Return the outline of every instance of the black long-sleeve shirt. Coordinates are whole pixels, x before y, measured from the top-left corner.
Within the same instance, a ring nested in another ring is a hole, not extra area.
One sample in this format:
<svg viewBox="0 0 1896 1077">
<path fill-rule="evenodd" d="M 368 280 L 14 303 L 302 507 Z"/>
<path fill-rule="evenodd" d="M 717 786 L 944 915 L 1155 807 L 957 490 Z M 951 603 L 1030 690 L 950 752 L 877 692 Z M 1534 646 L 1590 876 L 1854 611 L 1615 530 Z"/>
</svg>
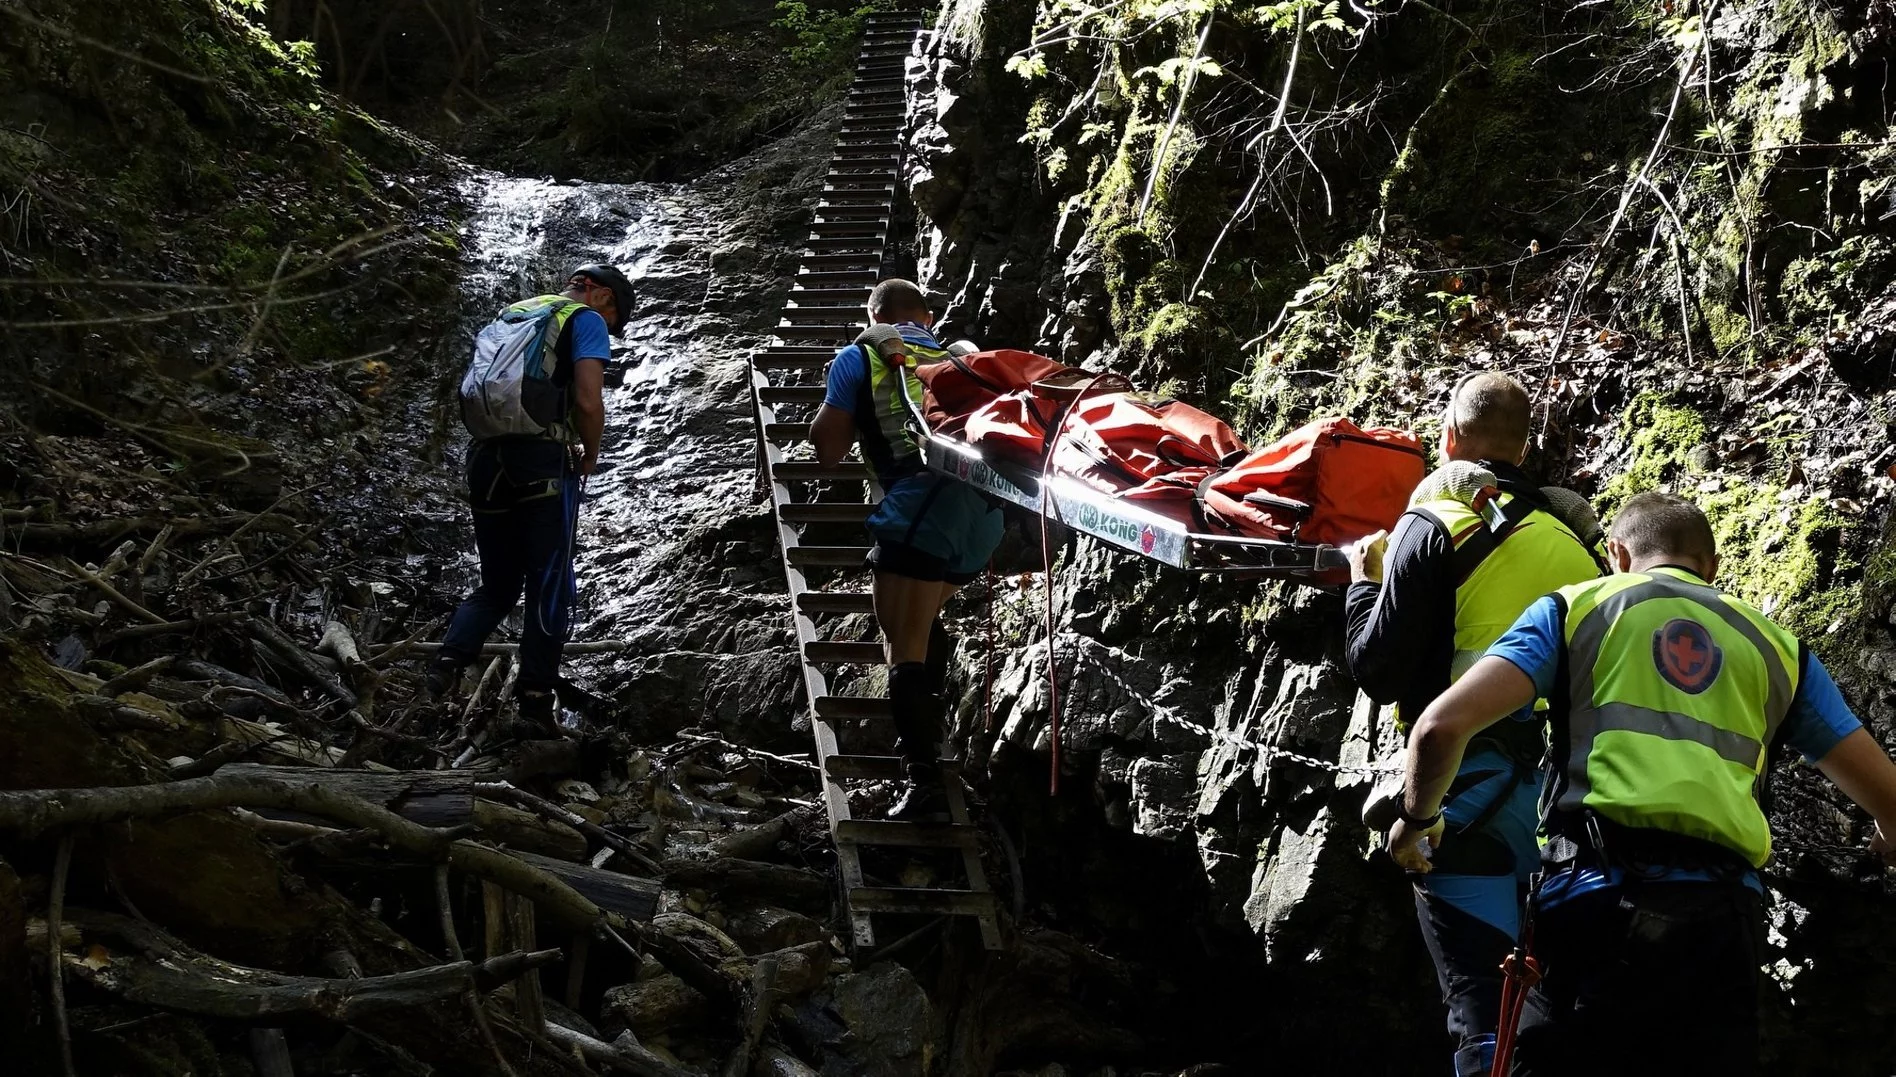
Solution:
<svg viewBox="0 0 1896 1077">
<path fill-rule="evenodd" d="M 1452 543 L 1440 526 L 1418 514 L 1406 514 L 1393 530 L 1384 560 L 1383 583 L 1353 582 L 1346 591 L 1346 662 L 1359 687 L 1377 703 L 1396 702 L 1409 722 L 1449 686 L 1454 651 L 1456 595 Z M 1481 462 L 1504 486 L 1531 492 L 1537 487 L 1518 467 L 1492 461 Z"/>
</svg>

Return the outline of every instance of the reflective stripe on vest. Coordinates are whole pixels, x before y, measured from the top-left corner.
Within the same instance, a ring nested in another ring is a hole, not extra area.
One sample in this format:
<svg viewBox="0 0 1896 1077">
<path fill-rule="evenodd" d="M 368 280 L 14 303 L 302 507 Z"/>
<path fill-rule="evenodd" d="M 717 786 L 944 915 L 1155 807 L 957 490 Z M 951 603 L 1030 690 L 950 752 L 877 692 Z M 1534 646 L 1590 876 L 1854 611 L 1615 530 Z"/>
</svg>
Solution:
<svg viewBox="0 0 1896 1077">
<path fill-rule="evenodd" d="M 1581 541 L 1566 525 L 1546 511 L 1532 510 L 1456 588 L 1455 635 L 1449 682 L 1455 683 L 1518 618 L 1536 600 L 1564 586 L 1599 578 L 1600 569 Z M 1436 519 L 1457 550 L 1489 524 L 1468 504 L 1445 498 L 1413 508 Z M 1504 492 L 1499 503 L 1504 510 L 1513 503 L 1515 495 Z"/>
<path fill-rule="evenodd" d="M 555 305 L 551 330 L 547 335 L 541 360 L 543 371 L 550 380 L 554 377 L 557 369 L 557 343 L 571 317 L 580 310 L 587 309 L 585 304 L 560 295 L 543 295 L 511 304 L 504 312 L 530 312 L 549 305 Z M 549 428 L 544 436 L 567 443 L 578 443 L 577 423 L 572 403 L 569 397 L 567 414 L 564 420 Z"/>
<path fill-rule="evenodd" d="M 910 411 L 900 395 L 904 390 L 918 413 L 923 407 L 923 387 L 915 376 L 915 366 L 947 359 L 949 352 L 935 344 L 932 338 L 908 326 L 902 326 L 907 355 L 904 372 L 900 372 L 868 345 L 856 345 L 863 352 L 868 375 L 863 390 L 867 407 L 859 406 L 856 417 L 865 465 L 878 477 L 894 473 L 906 465 L 917 465 L 921 450 L 910 431 Z"/>
<path fill-rule="evenodd" d="M 1748 605 L 1677 569 L 1661 568 L 1647 574 L 1627 574 L 1561 589 L 1567 606 L 1563 633 L 1567 652 L 1566 758 L 1555 809 L 1564 812 L 1594 811 L 1610 821 L 1716 842 L 1760 867 L 1770 856 L 1769 825 L 1755 795 L 1767 762 L 1767 749 L 1788 713 L 1797 688 L 1799 646 L 1796 638 Z"/>
</svg>

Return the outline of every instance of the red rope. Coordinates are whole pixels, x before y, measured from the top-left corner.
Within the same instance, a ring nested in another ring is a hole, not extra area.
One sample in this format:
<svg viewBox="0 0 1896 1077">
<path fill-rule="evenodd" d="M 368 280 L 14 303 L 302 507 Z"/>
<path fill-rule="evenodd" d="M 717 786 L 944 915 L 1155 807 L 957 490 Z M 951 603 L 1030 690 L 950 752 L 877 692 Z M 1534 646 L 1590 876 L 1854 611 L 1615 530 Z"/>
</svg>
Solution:
<svg viewBox="0 0 1896 1077">
<path fill-rule="evenodd" d="M 1051 751 L 1050 795 L 1058 795 L 1061 757 L 1060 720 L 1055 644 L 1054 584 L 1052 572 L 1052 555 L 1047 517 L 1049 510 L 1058 512 L 1058 506 L 1049 488 L 1053 471 L 1052 462 L 1071 415 L 1087 397 L 1106 390 L 1132 391 L 1133 385 L 1122 376 L 1108 373 L 1094 376 L 1072 399 L 1056 410 L 1044 436 L 1038 478 L 1040 498 L 1040 524 L 1045 586 L 1045 614 L 1048 649 L 1047 670 L 1048 674 Z"/>
<path fill-rule="evenodd" d="M 1532 955 L 1533 923 L 1531 916 L 1523 928 L 1521 944 L 1503 961 L 1504 982 L 1491 1077 L 1507 1077 L 1512 1061 L 1519 1026 L 1528 992 L 1543 978 L 1539 961 Z"/>
</svg>

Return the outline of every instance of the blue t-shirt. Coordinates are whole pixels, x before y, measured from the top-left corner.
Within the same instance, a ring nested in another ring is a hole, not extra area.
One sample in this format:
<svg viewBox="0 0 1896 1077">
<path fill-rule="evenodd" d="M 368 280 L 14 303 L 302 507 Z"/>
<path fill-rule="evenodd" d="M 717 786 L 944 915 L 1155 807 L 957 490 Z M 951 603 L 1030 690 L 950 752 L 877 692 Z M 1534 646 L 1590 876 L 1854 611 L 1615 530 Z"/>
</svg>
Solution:
<svg viewBox="0 0 1896 1077">
<path fill-rule="evenodd" d="M 867 355 L 860 345 L 850 344 L 839 351 L 830 363 L 827 372 L 824 405 L 853 415 L 856 411 L 859 394 L 868 378 Z M 940 346 L 929 330 L 915 323 L 900 323 L 896 327 L 907 342 L 939 350 Z"/>
<path fill-rule="evenodd" d="M 1843 699 L 1830 674 L 1816 656 L 1803 647 L 1798 686 L 1781 732 L 1785 742 L 1800 752 L 1807 762 L 1815 763 L 1862 725 Z M 1540 695 L 1547 698 L 1554 692 L 1563 640 L 1561 608 L 1551 594 L 1534 602 L 1485 654 L 1506 659 L 1530 677 Z M 1592 891 L 1623 882 L 1622 869 L 1580 868 L 1548 878 L 1539 894 L 1544 907 Z M 1708 878 L 1703 873 L 1671 868 L 1653 877 L 1665 881 L 1693 881 Z M 1763 889 L 1755 872 L 1747 872 L 1745 883 L 1755 889 Z"/>
<path fill-rule="evenodd" d="M 1781 733 L 1787 744 L 1798 750 L 1808 762 L 1816 762 L 1862 724 L 1848 707 L 1827 670 L 1815 655 L 1804 649 L 1798 686 Z M 1486 654 L 1506 659 L 1529 676 L 1542 698 L 1552 694 L 1562 645 L 1561 613 L 1554 597 L 1545 596 L 1530 606 L 1507 632 L 1489 648 Z"/>
<path fill-rule="evenodd" d="M 597 311 L 589 307 L 576 312 L 569 318 L 567 324 L 570 347 L 570 359 L 574 362 L 585 360 L 609 361 L 611 356 L 608 328 L 603 316 Z"/>
</svg>

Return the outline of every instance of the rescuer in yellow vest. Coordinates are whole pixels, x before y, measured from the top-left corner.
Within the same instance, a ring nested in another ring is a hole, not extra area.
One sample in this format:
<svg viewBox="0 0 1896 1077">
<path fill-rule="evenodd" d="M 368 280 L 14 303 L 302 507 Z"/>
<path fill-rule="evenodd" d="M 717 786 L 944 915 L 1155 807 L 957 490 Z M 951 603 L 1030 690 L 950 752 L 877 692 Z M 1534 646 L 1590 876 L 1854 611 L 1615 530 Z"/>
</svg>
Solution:
<svg viewBox="0 0 1896 1077">
<path fill-rule="evenodd" d="M 1763 889 L 1756 872 L 1771 854 L 1770 829 L 1758 799 L 1774 744 L 1794 748 L 1876 819 L 1870 850 L 1896 864 L 1896 766 L 1850 711 L 1820 660 L 1757 609 L 1710 586 L 1719 565 L 1713 535 L 1702 511 L 1674 494 L 1645 493 L 1631 499 L 1614 521 L 1607 549 L 1618 575 L 1561 589 L 1537 602 L 1414 724 L 1406 761 L 1403 816 L 1388 835 L 1391 854 L 1415 872 L 1431 870 L 1420 845 L 1453 847 L 1440 818 L 1441 803 L 1472 737 L 1541 696 L 1551 702 L 1543 880 L 1534 894 L 1532 947 L 1546 975 L 1526 999 L 1513 1075 L 1705 1073 L 1733 1077 L 1759 1073 L 1757 1003 L 1764 949 Z"/>
<path fill-rule="evenodd" d="M 945 776 L 939 765 L 944 706 L 942 695 L 954 644 L 938 616 L 949 596 L 984 569 L 1002 536 L 1004 520 L 974 487 L 928 470 L 909 417 L 922 406 L 922 388 L 913 371 L 918 363 L 939 361 L 950 354 L 931 333 L 935 318 L 921 290 L 912 282 L 892 278 L 877 283 L 866 306 L 872 327 L 855 343 L 840 350 L 827 369 L 825 398 L 809 431 L 819 461 L 828 465 L 841 461 L 854 443 L 860 445 L 864 461 L 883 488 L 883 496 L 865 525 L 876 539 L 871 555 L 873 608 L 884 635 L 889 664 L 889 702 L 907 787 L 890 810 L 892 817 L 917 820 L 946 818 Z"/>
<path fill-rule="evenodd" d="M 1525 389 L 1505 374 L 1490 372 L 1467 376 L 1450 395 L 1439 448 L 1446 463 L 1419 486 L 1409 509 L 1385 543 L 1378 535 L 1352 549 L 1352 581 L 1346 596 L 1347 660 L 1358 687 L 1379 703 L 1397 703 L 1399 723 L 1412 720 L 1499 637 L 1534 600 L 1557 587 L 1597 577 L 1603 570 L 1587 540 L 1598 527 L 1586 508 L 1585 539 L 1551 510 L 1548 494 L 1518 468 L 1526 453 L 1531 409 Z M 1449 799 L 1448 820 L 1458 837 L 1430 876 L 1412 875 L 1419 925 L 1438 974 L 1459 1077 L 1488 1074 L 1503 984 L 1500 967 L 1518 936 L 1523 889 L 1537 860 L 1536 825 L 1543 732 L 1529 712 L 1487 731 L 1466 756 Z M 1462 478 L 1481 474 L 1471 490 Z"/>
</svg>

